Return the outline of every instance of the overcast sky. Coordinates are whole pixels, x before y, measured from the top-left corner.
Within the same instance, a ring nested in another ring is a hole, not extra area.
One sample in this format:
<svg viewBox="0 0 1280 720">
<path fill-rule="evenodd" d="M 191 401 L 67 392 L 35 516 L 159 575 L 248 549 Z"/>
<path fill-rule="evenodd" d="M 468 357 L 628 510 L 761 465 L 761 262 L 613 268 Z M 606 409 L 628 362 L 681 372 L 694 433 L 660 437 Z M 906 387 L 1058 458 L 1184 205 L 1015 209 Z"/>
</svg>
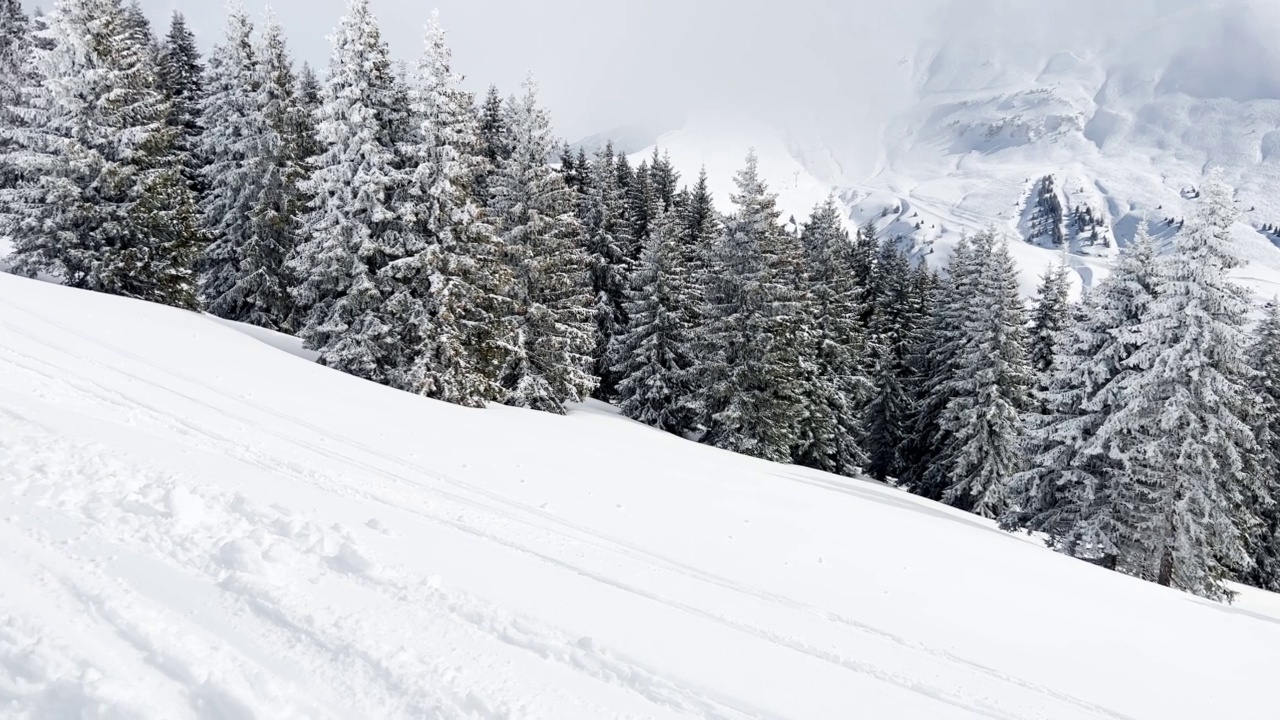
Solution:
<svg viewBox="0 0 1280 720">
<path fill-rule="evenodd" d="M 536 73 L 560 133 L 570 139 L 628 124 L 670 125 L 689 113 L 710 109 L 744 112 L 766 119 L 788 119 L 835 128 L 857 128 L 884 117 L 904 98 L 904 83 L 916 48 L 939 36 L 964 42 L 979 52 L 1032 48 L 1038 56 L 1052 49 L 1070 49 L 1128 38 L 1180 14 L 1219 4 L 1280 5 L 1272 0 L 370 0 L 396 57 L 409 60 L 419 52 L 422 27 L 432 8 L 437 6 L 455 52 L 456 67 L 477 91 L 492 81 L 509 93 L 529 69 Z M 322 69 L 328 60 L 328 36 L 340 17 L 347 0 L 276 0 L 272 5 L 286 29 L 295 56 Z M 186 13 L 205 50 L 220 37 L 225 12 L 222 0 L 140 0 L 161 31 L 173 9 Z M 260 17 L 264 2 L 245 0 L 251 12 Z M 31 5 L 54 0 L 25 0 Z"/>
</svg>

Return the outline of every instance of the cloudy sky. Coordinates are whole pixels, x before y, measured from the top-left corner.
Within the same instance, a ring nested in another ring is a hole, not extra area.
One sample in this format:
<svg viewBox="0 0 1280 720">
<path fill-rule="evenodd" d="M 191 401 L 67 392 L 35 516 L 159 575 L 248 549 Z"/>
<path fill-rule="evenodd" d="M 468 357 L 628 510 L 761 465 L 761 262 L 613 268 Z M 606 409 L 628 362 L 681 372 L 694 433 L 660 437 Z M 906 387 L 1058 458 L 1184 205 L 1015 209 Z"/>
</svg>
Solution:
<svg viewBox="0 0 1280 720">
<path fill-rule="evenodd" d="M 987 48 L 1007 54 L 1025 49 L 1042 58 L 1052 51 L 1135 41 L 1148 30 L 1216 5 L 1280 6 L 1272 0 L 370 0 L 396 57 L 410 59 L 418 52 L 422 25 L 433 7 L 438 7 L 455 51 L 456 65 L 476 90 L 495 82 L 506 92 L 515 89 L 526 70 L 537 74 L 560 133 L 570 139 L 628 124 L 668 127 L 688 114 L 708 110 L 744 112 L 762 119 L 819 123 L 829 132 L 874 126 L 909 97 L 910 69 L 920 47 L 935 47 L 941 39 L 966 44 L 979 60 Z M 286 29 L 296 57 L 323 68 L 329 51 L 326 38 L 342 13 L 347 0 L 276 0 L 272 5 Z M 222 0 L 140 0 L 155 22 L 162 24 L 174 9 L 186 13 L 206 50 L 220 36 L 224 13 Z M 258 15 L 266 5 L 258 0 L 244 0 L 251 11 Z M 25 0 L 32 5 L 54 0 Z"/>
</svg>

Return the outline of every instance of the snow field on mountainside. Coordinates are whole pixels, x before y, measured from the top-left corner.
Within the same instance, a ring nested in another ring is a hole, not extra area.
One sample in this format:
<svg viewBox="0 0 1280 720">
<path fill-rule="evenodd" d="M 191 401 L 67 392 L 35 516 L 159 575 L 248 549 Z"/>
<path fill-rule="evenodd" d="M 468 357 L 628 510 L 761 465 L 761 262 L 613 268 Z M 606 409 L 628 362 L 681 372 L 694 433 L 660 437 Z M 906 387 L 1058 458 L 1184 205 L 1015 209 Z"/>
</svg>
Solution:
<svg viewBox="0 0 1280 720">
<path fill-rule="evenodd" d="M 1216 605 L 1074 562 L 964 514 L 880 486 L 726 454 L 638 426 L 595 404 L 560 417 L 496 407 L 479 412 L 428 401 L 329 371 L 290 353 L 289 338 L 252 336 L 200 315 L 0 275 L 0 665 L 0 708 L 7 717 L 312 717 L 1095 718 L 1267 717 L 1269 679 L 1280 669 L 1280 623 L 1251 610 Z"/>
</svg>

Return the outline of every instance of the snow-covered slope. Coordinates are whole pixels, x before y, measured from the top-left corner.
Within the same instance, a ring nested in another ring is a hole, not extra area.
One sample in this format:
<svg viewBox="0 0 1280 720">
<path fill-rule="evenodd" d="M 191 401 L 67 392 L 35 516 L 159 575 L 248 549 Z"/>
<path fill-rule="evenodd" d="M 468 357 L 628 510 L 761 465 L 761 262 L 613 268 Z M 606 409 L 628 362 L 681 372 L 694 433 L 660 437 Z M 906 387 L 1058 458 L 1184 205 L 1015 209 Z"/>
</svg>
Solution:
<svg viewBox="0 0 1280 720">
<path fill-rule="evenodd" d="M 284 337 L 253 335 L 196 314 L 0 275 L 0 715 L 7 717 L 103 717 L 766 718 L 1239 719 L 1274 717 L 1273 679 L 1280 673 L 1280 621 L 1257 612 L 1207 602 L 1072 561 L 976 519 L 881 486 L 733 456 L 638 426 L 595 404 L 558 417 L 505 408 L 466 410 L 386 389 L 308 363 Z"/>
<path fill-rule="evenodd" d="M 911 88 L 910 99 L 878 128 L 850 127 L 847 138 L 828 130 L 818 132 L 799 106 L 793 122 L 779 127 L 753 126 L 754 138 L 741 138 L 742 120 L 727 121 L 728 133 L 701 119 L 661 139 L 681 148 L 672 154 L 688 174 L 704 158 L 724 158 L 734 163 L 709 161 L 713 177 L 726 189 L 748 145 L 760 146 L 768 180 L 781 191 L 784 210 L 803 219 L 815 198 L 834 188 L 847 202 L 854 222 L 876 221 L 887 233 L 911 237 L 918 252 L 941 266 L 960 234 L 993 225 L 1024 238 L 1025 201 L 1043 177 L 1052 175 L 1068 211 L 1087 208 L 1122 246 L 1145 217 L 1161 237 L 1174 232 L 1166 220 L 1185 218 L 1191 210 L 1193 190 L 1210 167 L 1222 166 L 1239 190 L 1244 217 L 1236 230 L 1240 253 L 1250 264 L 1237 275 L 1265 298 L 1280 292 L 1280 236 L 1261 232 L 1264 225 L 1280 225 L 1280 51 L 1273 41 L 1280 28 L 1280 4 L 1261 0 L 1171 4 L 1155 24 L 1100 23 L 1083 34 L 1055 30 L 1053 16 L 1037 14 L 1040 4 L 954 4 L 959 16 L 939 38 L 922 37 L 906 47 L 894 79 Z M 1114 249 L 1073 246 L 1079 286 L 1092 284 L 1106 274 Z M 1030 295 L 1043 269 L 1057 259 L 1056 249 L 1015 247 L 1024 289 Z M 981 15 L 994 7 L 1014 17 L 997 27 L 1022 29 L 997 35 L 964 29 L 964 15 Z M 1080 12 L 1106 18 L 1099 2 Z M 867 145 L 876 145 L 879 160 L 869 164 Z"/>
</svg>

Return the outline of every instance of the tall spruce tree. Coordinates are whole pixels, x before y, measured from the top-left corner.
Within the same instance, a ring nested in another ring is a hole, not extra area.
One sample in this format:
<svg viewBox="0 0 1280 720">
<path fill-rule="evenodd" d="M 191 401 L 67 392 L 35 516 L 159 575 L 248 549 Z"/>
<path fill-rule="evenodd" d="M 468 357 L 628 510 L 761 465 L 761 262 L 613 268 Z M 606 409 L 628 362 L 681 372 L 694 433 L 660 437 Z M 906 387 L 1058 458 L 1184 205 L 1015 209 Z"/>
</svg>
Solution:
<svg viewBox="0 0 1280 720">
<path fill-rule="evenodd" d="M 261 78 L 251 22 L 243 4 L 237 1 L 230 4 L 224 41 L 211 54 L 205 82 L 206 92 L 201 102 L 201 121 L 205 127 L 200 136 L 200 156 L 205 162 L 202 170 L 206 191 L 201 200 L 202 223 L 209 242 L 201 262 L 201 297 L 208 312 L 230 320 L 247 321 L 256 314 L 252 303 L 245 295 L 243 263 L 247 247 L 255 241 L 256 226 L 253 216 L 265 173 L 263 147 L 268 131 L 263 113 L 258 106 Z"/>
<path fill-rule="evenodd" d="M 503 162 L 510 158 L 512 150 L 512 130 L 509 126 L 509 119 L 504 102 L 496 86 L 490 85 L 480 108 L 479 131 L 481 155 L 487 162 L 476 179 L 476 197 L 485 207 L 492 202 L 492 195 L 489 188 L 491 176 Z"/>
<path fill-rule="evenodd" d="M 536 83 L 528 79 L 522 97 L 511 101 L 507 121 L 510 125 L 511 152 L 491 178 L 491 215 L 504 245 L 514 280 L 508 292 L 513 304 L 509 350 L 500 377 L 507 404 L 555 413 L 565 412 L 565 403 L 582 401 L 594 388 L 597 380 L 591 373 L 591 353 L 594 343 L 591 294 L 586 274 L 588 261 L 582 249 L 581 228 L 574 214 L 574 195 L 565 184 L 563 177 L 546 163 L 553 147 L 548 116 L 538 104 Z"/>
<path fill-rule="evenodd" d="M 1135 372 L 1122 387 L 1116 408 L 1099 429 L 1098 438 L 1115 438 L 1115 454 L 1130 461 L 1137 491 L 1134 530 L 1141 553 L 1121 558 L 1122 568 L 1134 575 L 1211 598 L 1227 596 L 1222 580 L 1251 566 L 1241 528 L 1255 521 L 1243 507 L 1246 497 L 1261 495 L 1248 471 L 1256 445 L 1248 419 L 1249 388 L 1243 331 L 1249 306 L 1247 290 L 1228 279 L 1227 272 L 1238 265 L 1230 232 L 1238 216 L 1231 190 L 1216 170 L 1203 185 L 1195 219 L 1175 239 L 1173 253 L 1158 267 L 1155 298 L 1133 330 L 1141 345 L 1124 364 Z"/>
<path fill-rule="evenodd" d="M 1051 266 L 1042 277 L 1035 304 L 1031 316 L 1029 356 L 1033 371 L 1039 375 L 1049 372 L 1054 358 L 1056 338 L 1069 318 L 1069 267 L 1063 262 Z"/>
<path fill-rule="evenodd" d="M 58 4 L 32 45 L 36 85 L 26 88 L 19 113 L 25 120 L 13 138 L 23 158 L 23 179 L 13 196 L 18 215 L 10 230 L 15 240 L 16 270 L 24 273 L 51 272 L 69 285 L 184 307 L 194 307 L 190 261 L 196 237 L 187 223 L 190 213 L 190 194 L 173 184 L 173 173 L 179 169 L 173 136 L 164 123 L 170 109 L 159 86 L 153 50 L 141 44 L 119 0 L 66 0 Z"/>
<path fill-rule="evenodd" d="M 451 51 L 435 14 L 427 24 L 424 55 L 417 67 L 412 110 L 420 128 L 407 153 L 412 169 L 411 184 L 399 208 L 413 236 L 414 253 L 387 268 L 400 281 L 398 294 L 389 301 L 401 321 L 405 344 L 412 346 L 412 360 L 400 385 L 423 396 L 477 408 L 502 396 L 498 383 L 504 336 L 503 321 L 509 311 L 503 295 L 511 283 L 494 230 L 483 220 L 474 194 L 476 178 L 485 165 L 472 97 L 460 89 L 461 77 L 453 71 Z"/>
<path fill-rule="evenodd" d="M 806 341 L 799 319 L 801 305 L 796 288 L 801 270 L 799 244 L 782 229 L 776 199 L 759 176 L 757 156 L 752 152 L 736 177 L 737 193 L 731 197 L 737 209 L 723 220 L 723 232 L 712 248 L 708 267 L 704 324 L 700 333 L 701 424 L 705 429 L 704 441 L 721 448 L 774 461 L 789 462 L 800 439 L 801 408 L 800 397 L 800 353 Z"/>
<path fill-rule="evenodd" d="M 1022 414 L 1029 408 L 1032 375 L 1027 358 L 1025 310 L 1018 289 L 1016 271 L 1005 241 L 989 231 L 975 239 L 977 276 L 960 305 L 967 309 L 958 328 L 960 347 L 954 358 L 954 373 L 946 382 L 949 399 L 938 424 L 948 433 L 947 443 L 940 448 L 939 460 L 943 465 L 949 483 L 942 500 L 985 517 L 999 517 L 1007 508 L 1007 479 L 1022 469 L 1021 443 L 1023 436 Z"/>
<path fill-rule="evenodd" d="M 692 385 L 693 347 L 693 313 L 697 300 L 681 238 L 680 218 L 674 213 L 663 213 L 655 223 L 650 239 L 642 254 L 640 264 L 633 276 L 627 304 L 628 327 L 618 344 L 618 404 L 625 416 L 679 436 L 692 431 L 696 422 L 695 390 Z"/>
<path fill-rule="evenodd" d="M 16 139 L 25 123 L 21 110 L 27 104 L 25 94 L 34 91 L 38 83 L 31 60 L 32 42 L 30 23 L 18 0 L 0 0 L 0 232 L 6 217 L 10 215 L 9 204 L 17 200 L 8 196 L 18 186 L 21 170 Z"/>
<path fill-rule="evenodd" d="M 607 401 L 615 398 L 620 375 L 615 366 L 620 362 L 618 343 L 627 331 L 627 305 L 632 292 L 631 279 L 634 264 L 630 256 L 634 241 L 630 234 L 625 194 L 618 184 L 612 143 L 601 148 L 588 168 L 587 192 L 582 202 L 583 237 L 588 258 L 591 289 L 594 295 L 595 345 L 593 355 L 595 371 L 600 380 L 596 395 Z"/>
<path fill-rule="evenodd" d="M 405 228 L 394 201 L 406 184 L 396 146 L 407 116 L 388 51 L 366 0 L 351 0 L 333 39 L 334 49 L 322 97 L 318 134 L 325 151 L 313 161 L 313 169 L 302 189 L 313 197 L 303 228 L 303 239 L 288 266 L 299 280 L 292 294 L 303 320 L 300 333 L 307 346 L 318 351 L 323 364 L 376 382 L 390 383 L 405 364 L 405 353 L 386 302 L 397 290 L 397 281 L 382 274 L 388 265 L 408 252 Z"/>
<path fill-rule="evenodd" d="M 904 468 L 903 451 L 910 438 L 913 399 L 911 390 L 914 377 L 913 352 L 920 340 L 920 334 L 927 319 L 925 279 L 929 270 L 912 271 L 907 259 L 892 242 L 883 242 L 876 262 L 875 285 L 879 288 L 868 329 L 867 370 L 870 376 L 871 389 L 865 412 L 867 472 L 874 478 L 882 481 L 900 477 Z"/>
<path fill-rule="evenodd" d="M 1264 316 L 1254 331 L 1254 338 L 1248 350 L 1248 364 L 1255 371 L 1251 383 L 1255 398 L 1251 420 L 1258 447 L 1254 466 L 1262 496 L 1249 498 L 1256 508 L 1258 522 L 1250 537 L 1249 550 L 1253 560 L 1253 568 L 1245 573 L 1242 580 L 1257 587 L 1273 591 L 1280 590 L 1280 302 L 1274 299 L 1266 305 Z"/>
<path fill-rule="evenodd" d="M 1135 498 L 1134 465 L 1117 434 L 1099 434 L 1104 422 L 1119 409 L 1122 390 L 1135 373 L 1127 363 L 1143 342 L 1134 331 L 1155 296 L 1155 247 L 1144 223 L 1120 256 L 1112 274 L 1088 293 L 1056 339 L 1054 361 L 1036 394 L 1041 411 L 1029 417 L 1028 451 L 1032 465 L 1012 480 L 1010 508 L 1002 522 L 1007 528 L 1023 527 L 1046 534 L 1050 545 L 1066 553 L 1116 570 L 1121 557 L 1135 553 L 1132 509 Z"/>
<path fill-rule="evenodd" d="M 865 328 L 858 325 L 862 313 L 862 288 L 857 285 L 854 273 L 853 245 L 846 231 L 834 196 L 816 206 L 800 237 L 805 257 L 803 278 L 804 306 L 799 317 L 809 338 L 804 352 L 802 406 L 807 419 L 800 426 L 801 437 L 795 451 L 795 460 L 798 464 L 838 474 L 854 475 L 866 465 L 867 458 L 860 445 L 865 438 L 862 411 L 870 395 L 871 382 L 865 371 Z"/>
<path fill-rule="evenodd" d="M 171 105 L 167 124 L 177 132 L 176 146 L 183 158 L 183 174 L 189 188 L 198 199 L 205 193 L 207 184 L 202 174 L 203 163 L 201 110 L 204 70 L 194 35 L 187 26 L 183 15 L 175 11 L 171 19 L 170 29 L 160 49 L 159 62 L 159 75 L 160 85 Z"/>
</svg>

